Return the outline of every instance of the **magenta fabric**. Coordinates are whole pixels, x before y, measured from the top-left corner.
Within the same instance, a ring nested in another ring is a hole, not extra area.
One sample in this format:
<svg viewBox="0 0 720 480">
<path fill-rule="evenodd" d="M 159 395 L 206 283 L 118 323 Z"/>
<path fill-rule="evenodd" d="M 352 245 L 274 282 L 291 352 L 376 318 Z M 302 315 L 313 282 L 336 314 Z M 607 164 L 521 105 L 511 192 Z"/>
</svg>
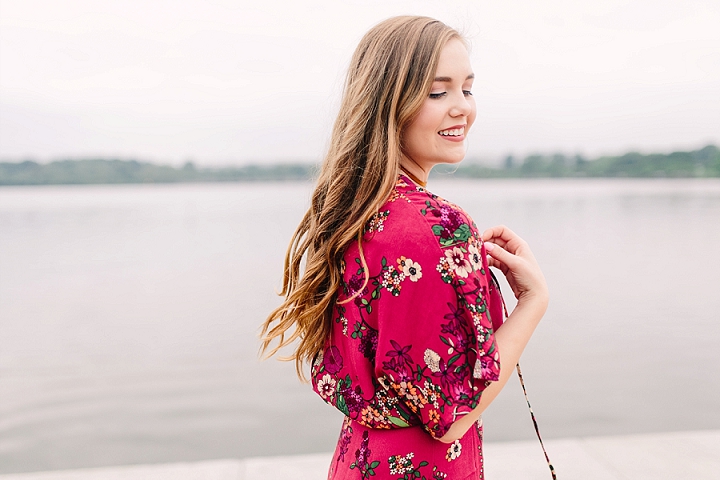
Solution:
<svg viewBox="0 0 720 480">
<path fill-rule="evenodd" d="M 353 242 L 344 253 L 342 286 L 332 318 L 332 330 L 324 350 L 314 360 L 311 373 L 314 390 L 328 403 L 346 415 L 329 473 L 328 479 L 483 479 L 482 428 L 480 422 L 455 443 L 447 444 L 439 441 L 455 420 L 476 407 L 485 388 L 500 375 L 499 355 L 493 333 L 503 322 L 502 300 L 489 272 L 481 238 L 474 223 L 462 209 L 416 185 L 407 177 L 401 175 L 389 199 L 367 225 L 361 244 Z"/>
</svg>

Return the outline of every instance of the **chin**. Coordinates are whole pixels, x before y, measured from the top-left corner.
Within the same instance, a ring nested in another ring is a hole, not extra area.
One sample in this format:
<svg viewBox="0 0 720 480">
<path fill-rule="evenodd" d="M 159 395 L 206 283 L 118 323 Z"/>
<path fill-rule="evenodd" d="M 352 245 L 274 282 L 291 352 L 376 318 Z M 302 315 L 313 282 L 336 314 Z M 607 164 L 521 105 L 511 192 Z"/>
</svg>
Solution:
<svg viewBox="0 0 720 480">
<path fill-rule="evenodd" d="M 444 158 L 446 159 L 439 163 L 449 164 L 455 164 L 459 163 L 463 161 L 465 157 L 465 152 L 463 151 L 462 153 L 455 155 L 450 155 Z"/>
</svg>

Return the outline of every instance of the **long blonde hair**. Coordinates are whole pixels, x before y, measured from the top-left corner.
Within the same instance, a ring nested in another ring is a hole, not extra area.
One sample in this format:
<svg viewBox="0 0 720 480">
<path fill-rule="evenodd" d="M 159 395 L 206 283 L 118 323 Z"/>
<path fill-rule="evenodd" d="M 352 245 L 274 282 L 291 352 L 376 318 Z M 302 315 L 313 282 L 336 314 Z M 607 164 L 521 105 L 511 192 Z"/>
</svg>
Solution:
<svg viewBox="0 0 720 480">
<path fill-rule="evenodd" d="M 347 246 L 355 239 L 360 240 L 365 225 L 389 196 L 395 184 L 402 155 L 402 133 L 417 113 L 430 92 L 441 50 L 451 38 L 462 38 L 457 31 L 432 18 L 413 16 L 399 16 L 383 21 L 367 32 L 360 42 L 351 60 L 340 108 L 332 133 L 329 150 L 322 164 L 310 206 L 292 237 L 285 259 L 283 287 L 280 295 L 285 297 L 283 303 L 269 315 L 262 327 L 261 353 L 270 357 L 299 338 L 299 343 L 293 354 L 282 360 L 295 360 L 298 376 L 304 380 L 303 364 L 310 361 L 322 350 L 331 330 L 332 313 L 341 279 L 340 264 Z M 301 272 L 302 259 L 305 258 L 305 270 Z M 277 346 L 270 346 L 277 339 Z"/>
</svg>

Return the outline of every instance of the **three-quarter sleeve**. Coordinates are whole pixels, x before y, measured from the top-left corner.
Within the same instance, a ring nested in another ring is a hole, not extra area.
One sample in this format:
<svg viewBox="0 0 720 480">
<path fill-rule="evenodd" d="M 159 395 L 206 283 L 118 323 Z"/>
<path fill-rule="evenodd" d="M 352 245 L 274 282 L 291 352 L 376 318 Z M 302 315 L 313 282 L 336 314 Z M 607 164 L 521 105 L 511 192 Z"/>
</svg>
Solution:
<svg viewBox="0 0 720 480">
<path fill-rule="evenodd" d="M 426 201 L 426 208 L 410 212 L 395 232 L 388 232 L 381 262 L 384 271 L 378 285 L 377 344 L 375 372 L 380 384 L 403 405 L 397 410 L 406 416 L 403 420 L 409 423 L 421 423 L 434 438 L 441 438 L 456 420 L 477 406 L 483 390 L 499 376 L 499 357 L 490 316 L 489 291 L 492 282 L 481 241 L 469 217 L 453 205 L 437 201 Z"/>
<path fill-rule="evenodd" d="M 471 219 L 459 208 L 422 189 L 416 189 L 401 179 L 388 201 L 367 224 L 361 244 L 355 241 L 346 249 L 341 266 L 342 282 L 330 320 L 331 332 L 324 347 L 314 359 L 311 371 L 313 387 L 320 397 L 354 421 L 374 429 L 390 429 L 421 425 L 434 438 L 441 438 L 456 420 L 476 407 L 485 388 L 500 375 L 499 356 L 494 336 L 493 323 L 499 326 L 503 318 L 493 318 L 499 304 L 492 301 L 494 291 L 481 240 Z"/>
</svg>

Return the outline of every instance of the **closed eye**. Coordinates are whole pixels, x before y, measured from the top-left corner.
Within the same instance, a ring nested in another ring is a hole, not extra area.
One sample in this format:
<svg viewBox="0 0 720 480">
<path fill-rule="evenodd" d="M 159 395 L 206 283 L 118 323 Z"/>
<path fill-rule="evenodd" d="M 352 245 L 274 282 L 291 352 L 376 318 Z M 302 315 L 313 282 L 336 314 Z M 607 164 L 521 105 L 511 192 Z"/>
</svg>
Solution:
<svg viewBox="0 0 720 480">
<path fill-rule="evenodd" d="M 434 99 L 438 99 L 442 97 L 447 95 L 447 92 L 441 92 L 439 93 L 431 93 L 429 94 L 429 98 Z"/>
</svg>

